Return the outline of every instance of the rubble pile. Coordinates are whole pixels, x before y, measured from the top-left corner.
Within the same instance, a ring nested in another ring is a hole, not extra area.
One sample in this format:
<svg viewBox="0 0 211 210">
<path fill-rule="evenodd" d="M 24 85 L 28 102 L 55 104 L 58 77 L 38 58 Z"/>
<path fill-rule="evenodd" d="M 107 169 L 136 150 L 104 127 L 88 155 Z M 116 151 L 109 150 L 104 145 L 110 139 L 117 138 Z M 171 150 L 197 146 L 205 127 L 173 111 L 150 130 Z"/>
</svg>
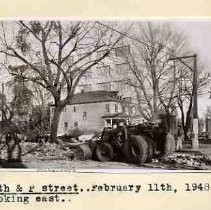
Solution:
<svg viewBox="0 0 211 210">
<path fill-rule="evenodd" d="M 0 159 L 3 160 L 7 159 L 7 155 L 8 157 L 6 147 L 3 145 L 1 145 L 0 150 Z"/>
<path fill-rule="evenodd" d="M 170 164 L 172 166 L 184 168 L 186 167 L 201 168 L 208 166 L 211 166 L 211 156 L 209 155 L 201 154 L 179 153 L 174 153 L 170 154 L 159 159 L 161 160 L 158 160 L 162 163 L 166 164 Z"/>
<path fill-rule="evenodd" d="M 67 147 L 63 148 L 65 147 L 61 144 L 51 143 L 47 143 L 40 145 L 34 146 L 36 145 L 30 145 L 31 143 L 25 143 L 27 142 L 23 143 L 28 146 L 22 146 L 23 150 L 22 153 L 24 157 L 25 155 L 23 154 L 29 155 L 34 157 L 43 158 L 53 157 L 65 159 L 72 159 L 74 156 L 74 154 L 72 150 Z M 30 144 L 28 145 L 26 144 Z"/>
<path fill-rule="evenodd" d="M 57 159 L 68 159 L 66 160 L 72 159 L 75 157 L 74 152 L 68 147 L 64 147 L 64 145 L 60 144 L 52 143 L 48 143 L 42 144 L 30 142 L 25 142 L 21 143 L 21 150 L 22 156 L 24 159 L 27 158 L 41 158 L 39 159 L 51 158 L 55 157 Z M 0 159 L 7 159 L 7 148 L 6 146 L 1 150 Z M 16 153 L 16 150 L 14 150 L 14 153 Z"/>
</svg>

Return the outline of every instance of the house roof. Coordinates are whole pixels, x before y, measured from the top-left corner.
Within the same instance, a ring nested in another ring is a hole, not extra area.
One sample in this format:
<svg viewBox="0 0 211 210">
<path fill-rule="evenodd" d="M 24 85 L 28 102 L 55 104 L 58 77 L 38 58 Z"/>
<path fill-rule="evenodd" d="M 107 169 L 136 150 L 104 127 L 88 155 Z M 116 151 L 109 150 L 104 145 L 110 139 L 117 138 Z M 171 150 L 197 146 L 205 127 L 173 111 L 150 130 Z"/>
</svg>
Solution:
<svg viewBox="0 0 211 210">
<path fill-rule="evenodd" d="M 116 101 L 116 102 L 120 100 L 120 98 L 118 96 L 118 92 L 116 91 L 93 91 L 89 92 L 83 92 L 75 94 L 73 98 L 71 100 L 69 104 L 70 105 L 77 104 L 92 103 L 107 102 L 112 101 Z"/>
</svg>

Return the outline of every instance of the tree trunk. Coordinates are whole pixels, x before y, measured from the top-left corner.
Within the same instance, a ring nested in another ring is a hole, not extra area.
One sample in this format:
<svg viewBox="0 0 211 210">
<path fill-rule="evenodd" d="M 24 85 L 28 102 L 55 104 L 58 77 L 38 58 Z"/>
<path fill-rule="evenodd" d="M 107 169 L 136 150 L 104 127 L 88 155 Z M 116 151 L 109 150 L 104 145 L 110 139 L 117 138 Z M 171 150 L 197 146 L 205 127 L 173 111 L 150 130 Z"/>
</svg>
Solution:
<svg viewBox="0 0 211 210">
<path fill-rule="evenodd" d="M 189 130 L 191 130 L 191 118 L 190 113 L 187 113 L 186 120 L 186 122 L 184 130 L 184 136 L 185 140 L 189 140 L 188 133 Z"/>
<path fill-rule="evenodd" d="M 167 132 L 165 144 L 165 154 L 168 154 L 175 151 L 176 149 L 176 140 L 175 136 L 176 132 L 175 129 L 172 128 L 171 119 L 171 114 L 168 108 L 166 108 L 166 118 L 165 116 L 166 120 L 166 130 Z"/>
<path fill-rule="evenodd" d="M 181 115 L 181 122 L 182 120 L 181 124 L 182 122 L 182 128 L 184 132 L 185 126 L 185 116 L 183 106 L 183 104 L 179 102 L 178 103 L 180 109 Z"/>
<path fill-rule="evenodd" d="M 54 110 L 53 117 L 51 123 L 50 137 L 50 141 L 53 142 L 57 142 L 57 134 L 59 122 L 61 112 L 63 107 L 59 106 L 56 106 Z"/>
<path fill-rule="evenodd" d="M 188 110 L 186 114 L 186 121 L 184 129 L 184 136 L 185 140 L 189 140 L 188 137 L 188 131 L 191 130 L 191 119 L 192 105 L 192 100 L 190 100 L 190 102 Z"/>
<path fill-rule="evenodd" d="M 158 113 L 157 104 L 157 89 L 155 84 L 153 87 L 153 118 L 156 118 Z"/>
<path fill-rule="evenodd" d="M 170 132 L 171 127 L 170 122 L 171 124 L 171 115 L 168 109 L 166 111 L 166 123 L 167 125 L 166 126 L 167 132 Z"/>
</svg>

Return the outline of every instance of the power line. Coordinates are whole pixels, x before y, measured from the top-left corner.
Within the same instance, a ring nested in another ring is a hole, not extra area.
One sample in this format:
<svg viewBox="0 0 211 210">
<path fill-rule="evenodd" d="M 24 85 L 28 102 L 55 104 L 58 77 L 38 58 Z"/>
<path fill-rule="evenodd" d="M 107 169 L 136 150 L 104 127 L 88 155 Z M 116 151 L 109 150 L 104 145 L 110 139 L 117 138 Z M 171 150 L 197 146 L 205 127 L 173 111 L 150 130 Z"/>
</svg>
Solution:
<svg viewBox="0 0 211 210">
<path fill-rule="evenodd" d="M 114 31 L 120 34 L 133 40 L 140 43 L 141 44 L 142 44 L 148 47 L 154 48 L 156 49 L 155 47 L 140 40 L 131 36 L 129 36 L 129 35 L 118 30 L 113 28 L 113 27 L 107 25 L 98 21 L 94 21 L 97 23 Z M 167 63 L 165 64 L 171 67 L 173 66 Z M 157 59 L 159 62 L 164 63 L 164 62 L 158 59 Z M 171 50 L 171 49 L 166 46 L 167 49 Z M 162 51 L 165 53 L 167 53 L 163 50 L 159 50 Z"/>
<path fill-rule="evenodd" d="M 131 36 L 116 29 L 115 29 L 112 27 L 98 21 L 94 21 L 101 25 L 110 29 L 120 34 L 129 38 L 142 44 L 152 48 L 156 48 L 150 44 L 148 44 L 138 39 Z M 167 47 L 167 49 L 171 50 L 170 49 L 170 48 Z M 164 50 L 160 50 L 163 51 L 164 53 Z"/>
</svg>

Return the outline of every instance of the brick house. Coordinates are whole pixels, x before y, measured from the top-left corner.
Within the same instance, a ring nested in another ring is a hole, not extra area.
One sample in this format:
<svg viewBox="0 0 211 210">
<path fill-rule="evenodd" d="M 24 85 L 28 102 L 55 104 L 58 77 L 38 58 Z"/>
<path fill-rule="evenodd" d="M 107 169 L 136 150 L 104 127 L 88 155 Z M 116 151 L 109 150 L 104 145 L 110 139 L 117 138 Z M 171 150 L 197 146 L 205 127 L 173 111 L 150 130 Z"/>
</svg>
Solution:
<svg viewBox="0 0 211 210">
<path fill-rule="evenodd" d="M 123 111 L 121 103 L 121 99 L 118 95 L 118 91 L 93 91 L 89 92 L 83 92 L 75 94 L 70 104 L 66 106 L 61 114 L 58 129 L 58 136 L 62 135 L 69 132 L 71 130 L 78 129 L 84 131 L 97 131 L 101 132 L 105 126 L 111 126 L 121 120 L 126 119 L 126 116 L 121 112 Z M 51 114 L 52 116 L 52 111 Z"/>
</svg>

